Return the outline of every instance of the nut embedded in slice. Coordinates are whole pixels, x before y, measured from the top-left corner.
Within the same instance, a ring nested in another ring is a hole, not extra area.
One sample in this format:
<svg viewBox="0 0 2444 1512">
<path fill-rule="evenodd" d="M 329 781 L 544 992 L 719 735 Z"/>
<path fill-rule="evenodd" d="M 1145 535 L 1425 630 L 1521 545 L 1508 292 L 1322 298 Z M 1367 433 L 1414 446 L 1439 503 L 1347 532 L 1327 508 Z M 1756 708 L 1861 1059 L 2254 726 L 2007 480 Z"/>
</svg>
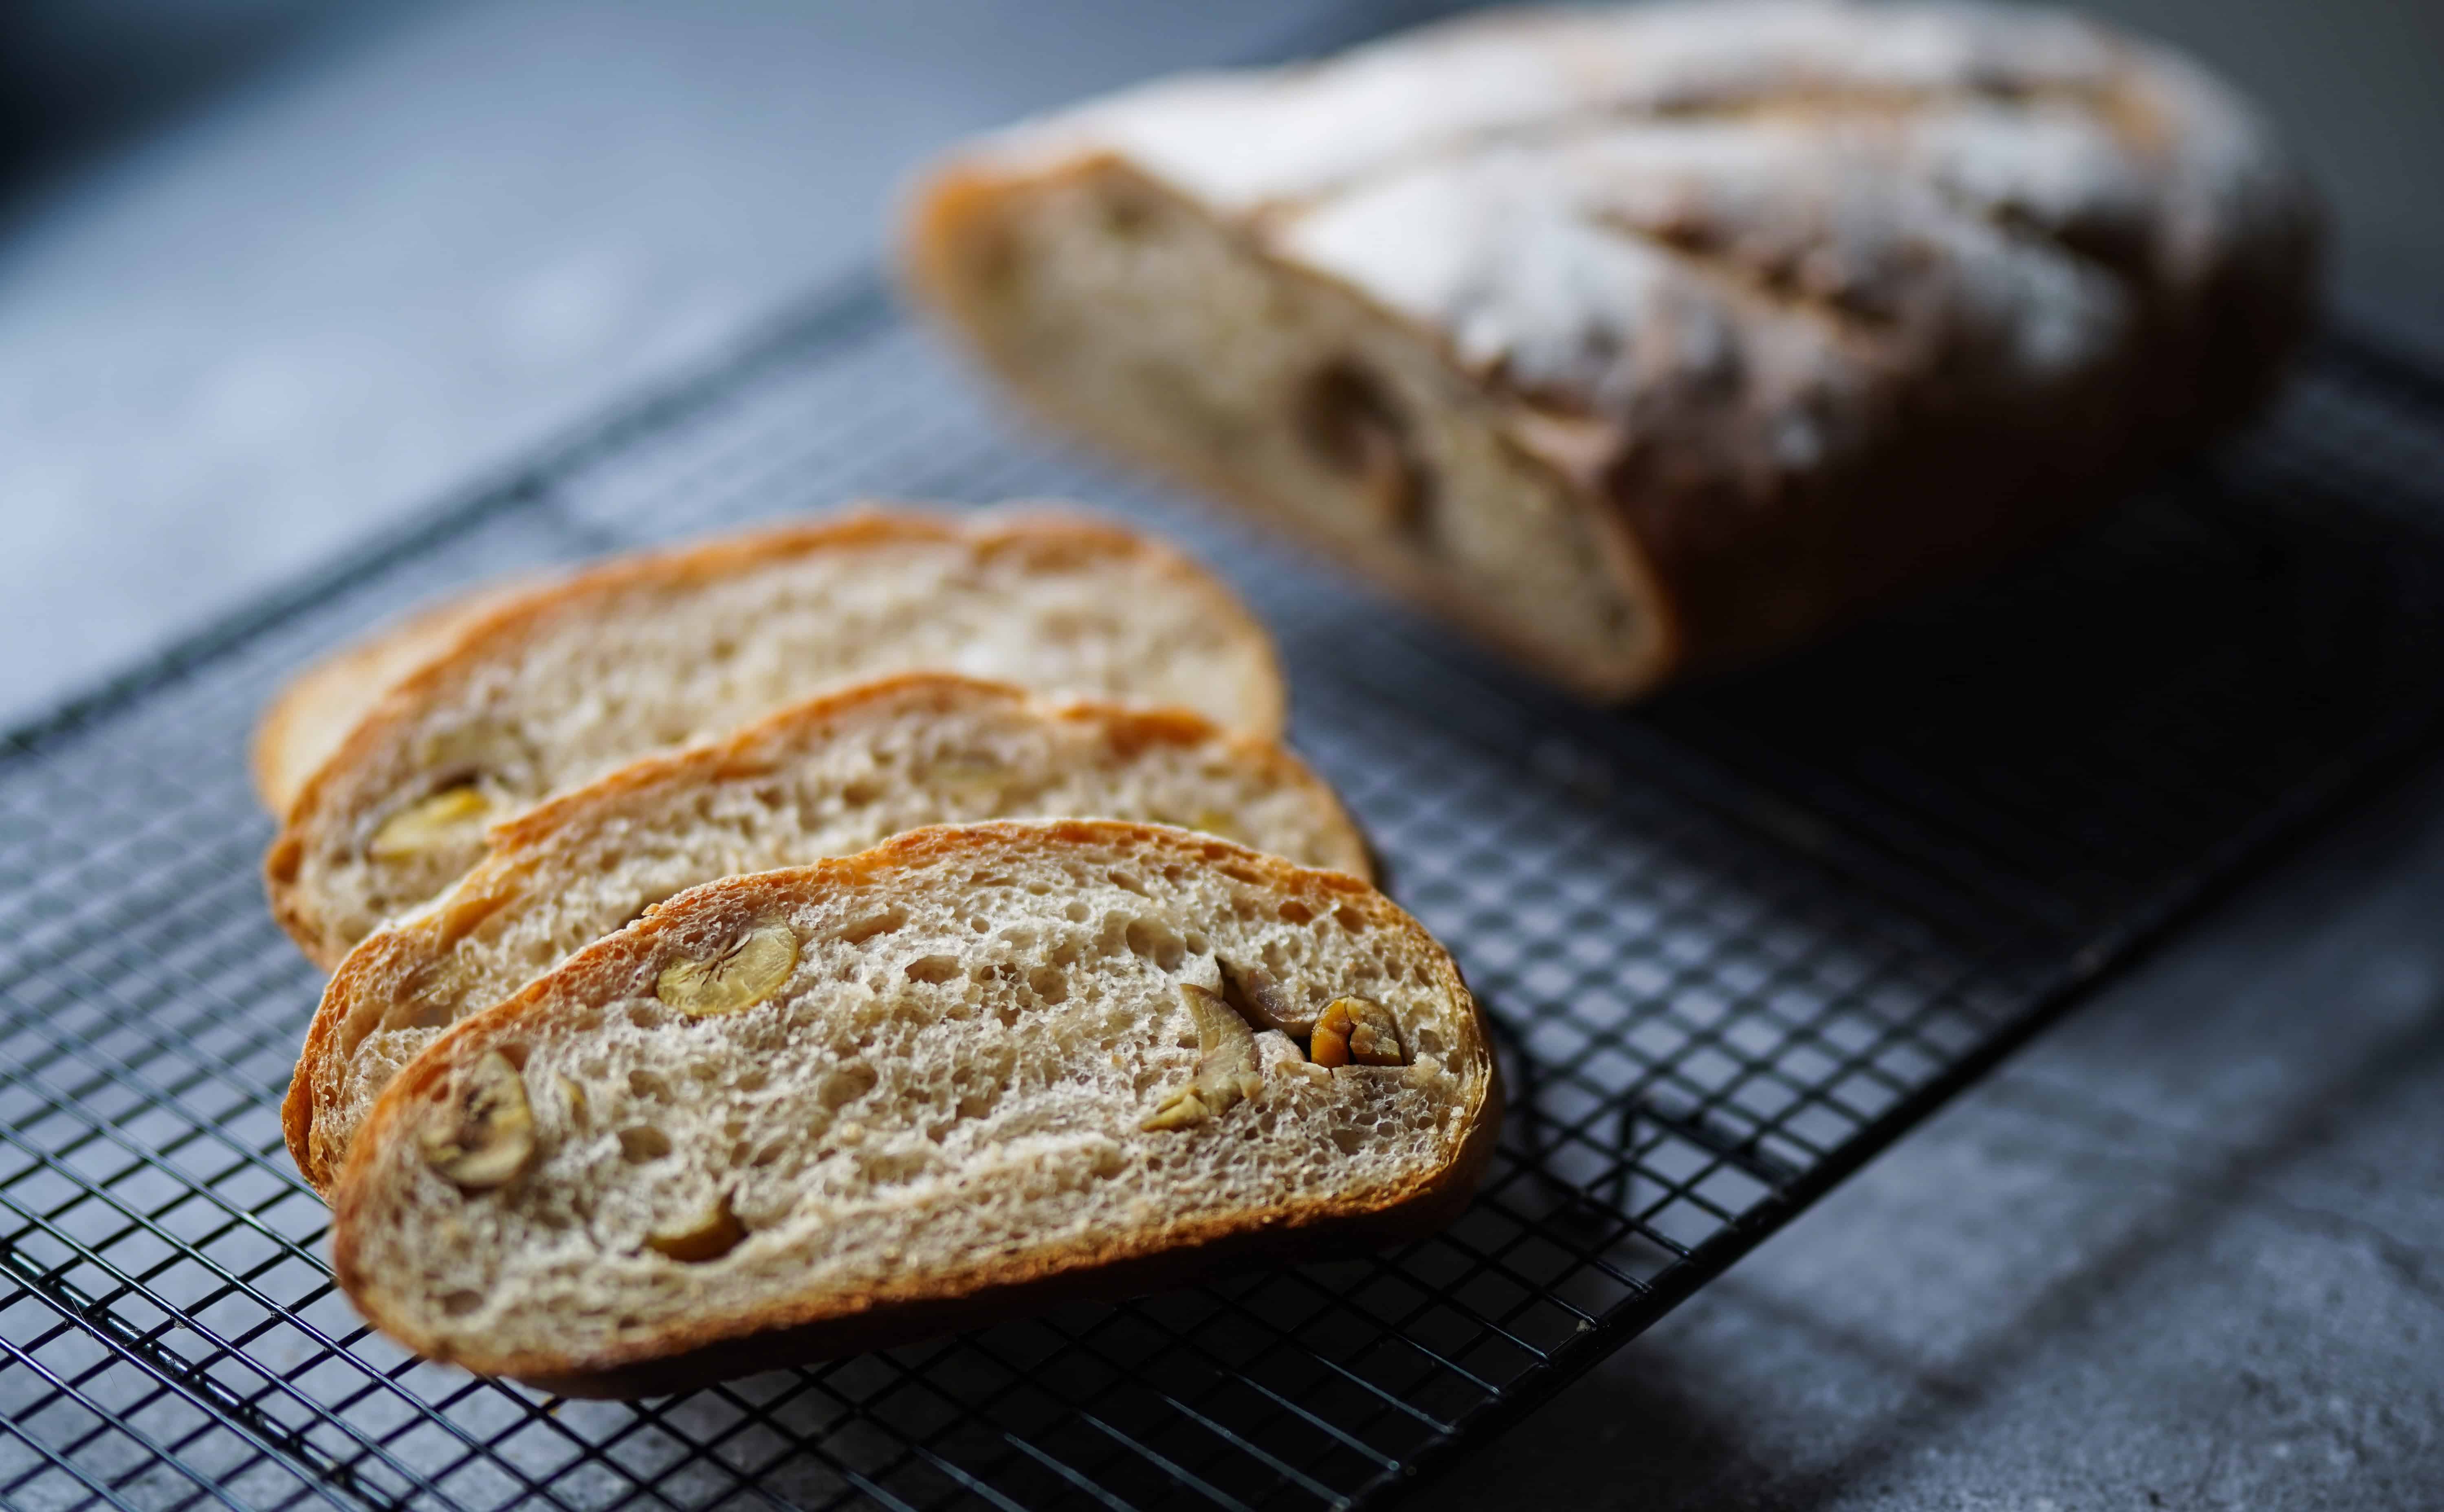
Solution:
<svg viewBox="0 0 2444 1512">
<path fill-rule="evenodd" d="M 1225 1113 L 1242 1099 L 1255 1096 L 1262 1086 L 1260 1060 L 1253 1031 L 1238 1012 L 1214 992 L 1194 984 L 1181 984 L 1178 992 L 1197 1029 L 1199 1057 L 1196 1074 L 1188 1085 L 1172 1094 L 1139 1127 L 1150 1132 L 1186 1128 Z"/>
<path fill-rule="evenodd" d="M 749 1231 L 734 1212 L 730 1193 L 725 1191 L 711 1210 L 694 1224 L 682 1229 L 655 1231 L 647 1236 L 647 1246 L 667 1258 L 688 1263 L 702 1263 L 723 1257 L 744 1240 Z"/>
<path fill-rule="evenodd" d="M 467 1071 L 457 1091 L 454 1122 L 425 1131 L 421 1145 L 425 1159 L 437 1172 L 465 1189 L 484 1189 L 507 1184 L 522 1171 L 535 1152 L 532 1116 L 521 1074 L 505 1054 L 492 1050 Z"/>
<path fill-rule="evenodd" d="M 1430 477 L 1412 455 L 1407 425 L 1383 385 L 1354 362 L 1344 359 L 1331 362 L 1312 376 L 1301 389 L 1296 411 L 1298 433 L 1311 453 L 1328 470 L 1347 482 L 1363 508 L 1385 529 L 1415 533 L 1422 526 L 1430 491 Z"/>
<path fill-rule="evenodd" d="M 463 784 L 440 791 L 396 813 L 380 827 L 367 849 L 375 859 L 398 859 L 454 840 L 472 826 L 481 823 L 493 807 L 490 799 L 473 784 Z"/>
<path fill-rule="evenodd" d="M 1305 1039 L 1314 1030 L 1314 1017 L 1300 1010 L 1288 993 L 1265 967 L 1252 965 L 1241 966 L 1223 960 L 1221 967 L 1231 1005 L 1263 1027 L 1273 1029 L 1296 1039 Z"/>
<path fill-rule="evenodd" d="M 723 951 L 709 960 L 679 959 L 668 964 L 657 978 L 656 994 L 663 1003 L 693 1017 L 711 1017 L 746 1011 L 768 999 L 787 983 L 797 963 L 800 946 L 794 930 L 784 920 L 768 920 L 748 931 Z"/>
<path fill-rule="evenodd" d="M 1407 1063 L 1397 1023 L 1389 1009 L 1368 998 L 1352 996 L 1336 999 L 1316 1021 L 1310 1045 L 1310 1056 L 1315 1064 L 1333 1067 L 1348 1064 L 1397 1066 Z"/>
<path fill-rule="evenodd" d="M 987 756 L 939 757 L 927 764 L 924 774 L 927 784 L 950 790 L 980 793 L 1000 789 L 1009 782 L 1012 774 L 1007 765 Z"/>
<path fill-rule="evenodd" d="M 1231 816 L 1218 808 L 1207 807 L 1199 810 L 1192 822 L 1184 826 L 1198 832 L 1209 834 L 1242 843 L 1248 843 L 1247 838 L 1232 821 Z"/>
</svg>

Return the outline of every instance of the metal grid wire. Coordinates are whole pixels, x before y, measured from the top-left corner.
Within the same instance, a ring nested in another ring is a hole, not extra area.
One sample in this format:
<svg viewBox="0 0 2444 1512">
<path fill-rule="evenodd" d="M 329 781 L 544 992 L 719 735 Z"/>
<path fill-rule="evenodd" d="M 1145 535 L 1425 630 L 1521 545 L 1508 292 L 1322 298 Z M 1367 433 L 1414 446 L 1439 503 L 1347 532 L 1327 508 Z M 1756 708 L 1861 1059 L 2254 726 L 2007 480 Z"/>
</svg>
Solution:
<svg viewBox="0 0 2444 1512">
<path fill-rule="evenodd" d="M 2268 847 L 2429 736 L 2444 712 L 2444 384 L 2354 348 L 2331 345 L 2268 427 L 2027 567 L 1763 673 L 1619 715 L 1540 693 L 1433 628 L 1230 525 L 1008 430 L 868 286 L 796 315 L 753 349 L 0 746 L 0 1503 L 18 1507 L 358 1506 L 1309 1506 L 1379 1499 L 1532 1405 L 1661 1316 Z M 327 1278 L 325 1211 L 287 1166 L 275 1109 L 320 983 L 264 914 L 255 868 L 269 829 L 246 791 L 241 747 L 260 702 L 300 662 L 433 592 L 532 566 L 879 494 L 979 500 L 1035 492 L 1095 499 L 1184 540 L 1238 582 L 1281 635 L 1298 695 L 1297 741 L 1378 838 L 1396 894 L 1451 944 L 1499 1027 L 1511 1104 L 1503 1149 L 1474 1207 L 1446 1234 L 1372 1258 L 1252 1275 L 639 1404 L 561 1402 L 413 1360 L 359 1326 Z"/>
</svg>

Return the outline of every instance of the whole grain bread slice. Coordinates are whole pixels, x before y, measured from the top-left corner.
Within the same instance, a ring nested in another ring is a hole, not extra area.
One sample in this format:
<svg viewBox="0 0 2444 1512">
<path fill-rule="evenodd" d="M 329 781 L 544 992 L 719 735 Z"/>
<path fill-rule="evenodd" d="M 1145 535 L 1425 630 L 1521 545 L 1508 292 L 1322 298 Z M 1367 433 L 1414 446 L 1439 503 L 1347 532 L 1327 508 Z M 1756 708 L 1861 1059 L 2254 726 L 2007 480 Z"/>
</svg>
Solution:
<svg viewBox="0 0 2444 1512">
<path fill-rule="evenodd" d="M 1011 687 L 939 673 L 914 673 L 863 685 L 784 710 L 715 743 L 640 759 L 493 828 L 487 857 L 431 904 L 373 932 L 346 956 L 324 991 L 283 1110 L 289 1151 L 316 1189 L 328 1191 L 355 1132 L 394 1072 L 454 1023 L 508 997 L 552 964 L 633 920 L 647 907 L 698 883 L 847 855 L 924 824 L 1019 816 L 1096 817 L 1170 823 L 1224 836 L 1298 862 L 1370 876 L 1366 843 L 1330 789 L 1276 742 L 1228 732 L 1185 710 L 1140 711 L 1096 701 L 1053 702 Z"/>
<path fill-rule="evenodd" d="M 845 859 L 718 881 L 677 895 L 431 1044 L 384 1092 L 353 1147 L 335 1193 L 335 1273 L 353 1303 L 380 1329 L 424 1356 L 577 1394 L 631 1394 L 1000 1317 L 1050 1298 L 1141 1289 L 1250 1256 L 1318 1254 L 1439 1225 L 1464 1202 L 1494 1140 L 1500 1097 L 1485 1026 L 1455 966 L 1419 924 L 1362 881 L 1172 827 L 1072 820 L 927 827 Z"/>
<path fill-rule="evenodd" d="M 875 511 L 615 560 L 499 603 L 384 695 L 297 794 L 265 862 L 273 913 L 316 963 L 331 968 L 378 924 L 433 897 L 484 856 L 486 825 L 641 754 L 720 734 L 775 709 L 858 680 L 928 667 L 1143 705 L 1187 707 L 1227 727 L 1271 738 L 1280 732 L 1287 698 L 1268 636 L 1225 587 L 1178 552 L 1113 525 L 1050 510 L 997 510 L 957 520 L 911 510 Z"/>
</svg>

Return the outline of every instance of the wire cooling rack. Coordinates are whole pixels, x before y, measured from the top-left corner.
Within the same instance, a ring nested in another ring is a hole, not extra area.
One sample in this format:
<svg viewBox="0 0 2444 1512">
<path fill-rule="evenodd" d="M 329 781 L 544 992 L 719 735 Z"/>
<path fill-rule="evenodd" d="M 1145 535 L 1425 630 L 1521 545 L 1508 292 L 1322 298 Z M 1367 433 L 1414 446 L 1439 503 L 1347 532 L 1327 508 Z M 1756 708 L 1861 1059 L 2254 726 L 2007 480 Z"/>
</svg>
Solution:
<svg viewBox="0 0 2444 1512">
<path fill-rule="evenodd" d="M 1378 1502 L 1525 1411 L 1651 1323 L 1985 1069 L 2208 894 L 2444 726 L 2444 379 L 2358 346 L 2330 342 L 2264 428 L 2027 567 L 1757 675 L 1610 714 L 1539 692 L 1435 629 L 1230 524 L 1008 430 L 868 282 L 809 306 L 751 348 L 0 745 L 0 1502 L 14 1507 L 549 1506 L 1309 1506 Z M 1511 1105 L 1502 1150 L 1473 1208 L 1446 1234 L 1366 1260 L 1278 1270 L 638 1404 L 563 1402 L 413 1360 L 358 1325 L 325 1272 L 326 1216 L 282 1152 L 275 1110 L 320 982 L 266 917 L 255 869 L 269 832 L 242 774 L 248 723 L 277 681 L 306 659 L 438 590 L 602 551 L 820 508 L 865 494 L 968 499 L 1050 493 L 1097 500 L 1184 541 L 1238 582 L 1281 636 L 1299 700 L 1295 737 L 1378 838 L 1397 895 L 1452 945 L 1499 1028 Z"/>
</svg>

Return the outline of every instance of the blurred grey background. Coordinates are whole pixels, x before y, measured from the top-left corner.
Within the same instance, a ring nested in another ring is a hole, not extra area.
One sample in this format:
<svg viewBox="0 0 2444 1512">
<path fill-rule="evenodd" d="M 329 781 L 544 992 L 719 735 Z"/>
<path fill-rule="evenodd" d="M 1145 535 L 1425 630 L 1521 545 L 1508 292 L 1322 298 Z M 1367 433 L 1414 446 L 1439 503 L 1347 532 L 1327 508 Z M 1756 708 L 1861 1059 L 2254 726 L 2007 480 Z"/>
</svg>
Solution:
<svg viewBox="0 0 2444 1512">
<path fill-rule="evenodd" d="M 796 297 L 874 256 L 894 183 L 929 150 L 964 132 L 1141 74 L 1265 50 L 1331 8 L 1326 0 L 1168 7 L 1118 0 L 861 0 L 828 5 L 680 0 L 14 0 L 0 9 L 0 720 L 15 721 L 282 581 L 652 379 L 705 360 Z M 2432 773 L 2352 822 L 2027 1052 L 1644 1338 L 1421 1500 L 1425 1505 L 1824 1508 L 2433 1507 L 2444 1504 L 2444 784 Z M 2337 304 L 2395 341 L 2444 352 L 2444 5 L 2379 0 L 2109 0 L 2096 9 L 2192 47 L 2251 90 L 2287 130 L 2338 210 Z"/>
</svg>

